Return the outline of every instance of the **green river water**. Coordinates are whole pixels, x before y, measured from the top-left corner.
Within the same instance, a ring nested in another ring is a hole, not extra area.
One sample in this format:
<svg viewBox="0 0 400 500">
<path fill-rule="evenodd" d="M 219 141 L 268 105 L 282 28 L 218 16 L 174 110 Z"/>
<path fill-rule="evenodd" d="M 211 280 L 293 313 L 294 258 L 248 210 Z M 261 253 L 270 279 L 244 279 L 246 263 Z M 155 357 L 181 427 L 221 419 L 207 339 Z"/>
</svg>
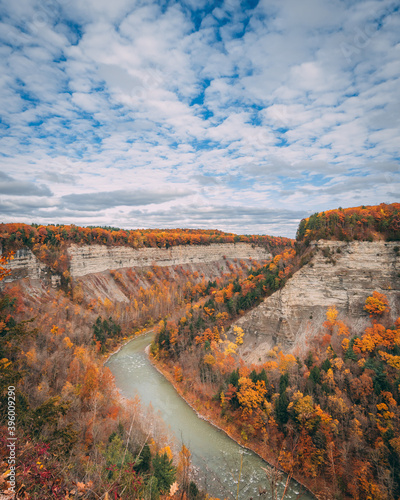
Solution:
<svg viewBox="0 0 400 500">
<path fill-rule="evenodd" d="M 131 341 L 110 357 L 106 364 L 114 374 L 117 386 L 124 397 L 131 398 L 138 395 L 145 406 L 151 404 L 160 415 L 179 445 L 183 442 L 190 450 L 195 480 L 211 494 L 220 498 L 235 499 L 236 497 L 241 455 L 243 453 L 243 464 L 240 485 L 239 500 L 262 498 L 269 500 L 271 496 L 266 476 L 260 467 L 268 467 L 266 463 L 254 453 L 244 449 L 224 433 L 200 418 L 178 394 L 171 384 L 155 369 L 148 359 L 144 349 L 151 343 L 153 334 L 149 333 Z M 302 490 L 298 483 L 292 481 L 284 499 L 295 499 L 310 500 L 315 498 Z M 279 489 L 282 495 L 286 478 L 282 478 Z M 259 498 L 259 486 L 268 492 Z"/>
</svg>

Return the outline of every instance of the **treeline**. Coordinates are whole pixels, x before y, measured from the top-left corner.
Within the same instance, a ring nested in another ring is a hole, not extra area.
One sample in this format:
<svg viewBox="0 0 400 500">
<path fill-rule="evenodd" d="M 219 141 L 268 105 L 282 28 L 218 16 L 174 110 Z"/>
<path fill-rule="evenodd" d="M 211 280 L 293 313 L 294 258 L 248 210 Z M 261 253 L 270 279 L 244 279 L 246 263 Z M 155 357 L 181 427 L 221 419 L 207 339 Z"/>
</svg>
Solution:
<svg viewBox="0 0 400 500">
<path fill-rule="evenodd" d="M 81 227 L 73 225 L 29 225 L 21 223 L 11 223 L 7 224 L 0 224 L 0 244 L 7 250 L 14 250 L 23 246 L 33 249 L 36 244 L 52 247 L 58 247 L 64 243 L 81 245 L 85 244 L 120 245 L 129 246 L 133 248 L 153 247 L 166 248 L 178 245 L 208 245 L 214 243 L 231 243 L 244 242 L 266 247 L 275 254 L 287 247 L 292 245 L 293 241 L 287 238 L 264 235 L 238 235 L 217 230 L 185 229 L 145 229 L 129 230 L 113 228 L 91 227 Z"/>
<path fill-rule="evenodd" d="M 112 228 L 90 227 L 81 227 L 73 225 L 29 225 L 21 223 L 10 223 L 8 224 L 0 224 L 0 247 L 3 252 L 14 251 L 24 247 L 29 248 L 41 262 L 47 265 L 50 270 L 61 277 L 61 284 L 64 290 L 68 290 L 71 282 L 69 270 L 69 256 L 66 248 L 71 244 L 84 245 L 99 244 L 109 246 L 128 246 L 135 249 L 150 247 L 167 248 L 179 245 L 209 245 L 215 243 L 234 243 L 243 242 L 264 247 L 275 256 L 285 249 L 293 247 L 294 241 L 283 237 L 274 237 L 266 235 L 238 235 L 215 230 L 177 229 L 165 230 L 150 229 L 142 230 L 127 230 Z"/>
<path fill-rule="evenodd" d="M 364 240 L 371 241 L 384 239 L 390 241 L 396 241 L 400 240 L 400 203 L 386 204 L 383 203 L 376 206 L 363 206 L 351 208 L 332 210 L 314 214 L 308 218 L 301 221 L 296 236 L 297 241 L 308 243 L 313 240 L 324 239 L 339 240 L 343 241 Z"/>
</svg>

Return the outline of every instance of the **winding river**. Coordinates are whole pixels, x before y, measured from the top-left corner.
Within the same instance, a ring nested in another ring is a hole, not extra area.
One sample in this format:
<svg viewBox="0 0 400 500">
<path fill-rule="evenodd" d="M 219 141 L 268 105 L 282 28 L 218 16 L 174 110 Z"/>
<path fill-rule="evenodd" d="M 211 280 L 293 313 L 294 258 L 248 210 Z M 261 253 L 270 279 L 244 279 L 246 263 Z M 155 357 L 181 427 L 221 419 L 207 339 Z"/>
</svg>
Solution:
<svg viewBox="0 0 400 500">
<path fill-rule="evenodd" d="M 241 457 L 243 453 L 243 465 L 241 474 L 239 499 L 243 500 L 259 496 L 259 487 L 267 489 L 266 500 L 271 498 L 270 491 L 265 474 L 260 467 L 267 467 L 266 463 L 254 453 L 244 449 L 224 433 L 200 418 L 195 413 L 178 394 L 170 383 L 150 363 L 144 349 L 151 343 L 153 334 L 149 333 L 131 341 L 110 357 L 107 363 L 115 377 L 116 383 L 123 396 L 129 398 L 138 395 L 145 406 L 151 404 L 169 426 L 169 430 L 173 434 L 179 445 L 183 442 L 191 451 L 191 461 L 194 468 L 196 481 L 211 494 L 218 497 L 232 499 L 236 498 Z M 303 492 L 299 495 L 301 487 L 293 480 L 284 499 L 295 499 L 310 500 L 315 498 L 308 493 Z M 286 479 L 282 478 L 278 488 L 282 496 Z"/>
</svg>

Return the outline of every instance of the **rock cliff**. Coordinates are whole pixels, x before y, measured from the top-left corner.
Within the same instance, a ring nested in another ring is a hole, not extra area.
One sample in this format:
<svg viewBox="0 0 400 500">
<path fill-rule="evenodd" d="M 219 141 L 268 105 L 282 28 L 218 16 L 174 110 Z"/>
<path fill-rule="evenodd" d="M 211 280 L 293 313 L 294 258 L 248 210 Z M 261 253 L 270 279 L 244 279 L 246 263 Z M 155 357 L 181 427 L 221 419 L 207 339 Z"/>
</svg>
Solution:
<svg viewBox="0 0 400 500">
<path fill-rule="evenodd" d="M 245 340 L 241 353 L 248 361 L 257 362 L 264 359 L 267 352 L 274 346 L 279 344 L 287 350 L 296 349 L 300 351 L 305 348 L 306 340 L 313 338 L 320 329 L 328 307 L 335 306 L 354 334 L 369 323 L 369 315 L 362 310 L 366 299 L 375 290 L 385 294 L 389 300 L 393 320 L 400 315 L 400 261 L 399 242 L 357 242 L 319 241 L 313 244 L 315 253 L 311 261 L 292 276 L 283 288 L 264 300 L 261 304 L 239 319 L 236 324 L 245 330 Z"/>
<path fill-rule="evenodd" d="M 148 248 L 134 249 L 129 247 L 119 246 L 110 247 L 103 245 L 86 245 L 82 246 L 72 245 L 67 249 L 70 262 L 69 271 L 72 278 L 76 278 L 95 273 L 99 273 L 109 270 L 134 267 L 159 266 L 170 266 L 192 264 L 208 264 L 225 260 L 240 259 L 246 260 L 253 259 L 259 261 L 268 260 L 272 257 L 264 248 L 245 243 L 218 244 L 191 246 L 178 246 L 167 248 Z M 5 283 L 23 278 L 36 279 L 48 279 L 55 287 L 59 282 L 60 277 L 53 274 L 47 266 L 39 261 L 29 249 L 23 248 L 16 252 L 13 260 L 5 266 L 12 270 L 12 274 L 4 279 Z"/>
<path fill-rule="evenodd" d="M 13 260 L 9 261 L 5 267 L 12 270 L 12 274 L 4 278 L 4 282 L 9 282 L 24 278 L 39 279 L 47 275 L 49 271 L 46 265 L 40 262 L 32 252 L 27 248 L 23 248 L 16 251 Z"/>
<path fill-rule="evenodd" d="M 190 246 L 176 246 L 168 248 L 148 248 L 136 249 L 121 246 L 111 247 L 100 245 L 83 246 L 71 245 L 68 250 L 70 261 L 70 272 L 72 277 L 79 277 L 88 274 L 102 272 L 106 270 L 130 267 L 161 266 L 170 266 L 188 264 L 217 262 L 225 258 L 230 259 L 236 258 L 240 259 L 268 260 L 272 257 L 264 248 L 245 243 L 226 243 L 224 244 L 217 244 Z"/>
</svg>

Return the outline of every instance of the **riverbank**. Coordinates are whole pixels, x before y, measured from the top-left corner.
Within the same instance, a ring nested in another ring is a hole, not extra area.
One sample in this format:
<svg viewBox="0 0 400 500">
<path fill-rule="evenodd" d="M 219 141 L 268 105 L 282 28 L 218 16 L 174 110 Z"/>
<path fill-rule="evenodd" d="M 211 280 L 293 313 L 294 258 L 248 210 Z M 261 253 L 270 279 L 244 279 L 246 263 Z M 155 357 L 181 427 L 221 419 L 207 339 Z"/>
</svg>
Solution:
<svg viewBox="0 0 400 500">
<path fill-rule="evenodd" d="M 150 327 L 152 328 L 142 330 L 139 334 L 131 334 L 130 336 L 122 338 L 120 342 L 119 342 L 112 348 L 115 349 L 111 352 L 107 352 L 104 354 L 104 358 L 103 363 L 105 365 L 113 355 L 117 354 L 122 348 L 130 342 L 149 333 L 153 332 L 153 327 Z"/>
<path fill-rule="evenodd" d="M 178 394 L 196 414 L 198 418 L 205 421 L 212 426 L 222 432 L 237 443 L 241 447 L 254 453 L 263 460 L 270 466 L 282 472 L 287 475 L 288 473 L 281 468 L 273 455 L 269 453 L 265 443 L 262 448 L 255 443 L 245 443 L 238 431 L 230 426 L 220 417 L 211 412 L 210 401 L 204 401 L 208 406 L 208 411 L 197 395 L 192 393 L 178 383 L 170 371 L 170 367 L 161 361 L 154 358 L 150 353 L 150 344 L 145 350 L 149 360 L 153 366 L 173 387 Z M 303 490 L 318 500 L 328 500 L 330 497 L 325 494 L 314 493 L 313 490 L 318 489 L 316 479 L 310 484 L 292 475 L 289 477 L 300 485 Z"/>
</svg>

